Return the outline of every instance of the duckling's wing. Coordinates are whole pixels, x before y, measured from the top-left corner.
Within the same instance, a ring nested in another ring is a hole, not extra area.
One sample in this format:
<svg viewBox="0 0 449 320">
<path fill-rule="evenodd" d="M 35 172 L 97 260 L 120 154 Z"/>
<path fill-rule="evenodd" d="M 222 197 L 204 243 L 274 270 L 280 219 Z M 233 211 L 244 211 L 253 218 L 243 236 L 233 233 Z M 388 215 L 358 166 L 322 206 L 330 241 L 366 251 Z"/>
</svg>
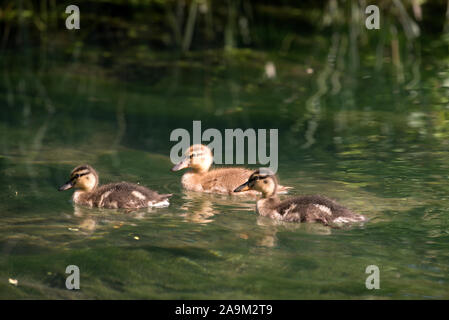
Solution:
<svg viewBox="0 0 449 320">
<path fill-rule="evenodd" d="M 300 197 L 298 198 L 294 198 L 288 199 L 282 202 L 277 206 L 276 211 L 280 214 L 283 221 L 296 222 L 320 222 L 326 225 L 328 225 L 331 219 L 332 215 L 328 207 L 314 203 L 306 199 Z"/>
<path fill-rule="evenodd" d="M 98 204 L 98 207 L 113 208 L 142 208 L 152 206 L 164 206 L 168 205 L 168 199 L 172 194 L 165 194 L 161 195 L 154 191 L 142 186 L 125 182 L 115 183 L 102 186 L 97 189 L 95 202 Z"/>
<path fill-rule="evenodd" d="M 318 195 L 313 195 L 311 196 L 304 196 L 287 199 L 278 205 L 278 212 L 282 215 L 282 219 L 286 221 L 320 222 L 328 226 L 337 216 L 345 216 L 353 214 L 348 210 L 334 201 L 326 197 Z"/>
<path fill-rule="evenodd" d="M 315 198 L 316 205 L 315 206 L 319 209 L 324 210 L 328 210 L 325 208 L 329 208 L 331 215 L 328 220 L 328 225 L 338 225 L 350 223 L 357 223 L 366 221 L 366 217 L 362 215 L 358 214 L 347 208 L 341 205 L 335 201 L 323 196 L 318 195 L 316 196 L 311 196 Z"/>
<path fill-rule="evenodd" d="M 219 168 L 206 172 L 201 178 L 201 183 L 203 190 L 207 191 L 227 193 L 232 192 L 236 188 L 247 181 L 252 172 L 252 171 L 242 168 Z"/>
<path fill-rule="evenodd" d="M 313 195 L 309 196 L 305 196 L 288 199 L 280 204 L 280 212 L 286 215 L 282 220 L 288 220 L 294 218 L 293 214 L 288 212 L 290 207 L 290 211 L 296 212 L 299 217 L 300 221 L 312 222 L 313 221 L 320 222 L 326 225 L 338 226 L 342 224 L 363 222 L 367 220 L 363 215 L 357 214 L 347 208 L 328 198 L 320 195 Z M 296 209 L 292 209 L 292 205 L 296 205 Z M 292 217 L 288 217 L 289 213 Z"/>
</svg>

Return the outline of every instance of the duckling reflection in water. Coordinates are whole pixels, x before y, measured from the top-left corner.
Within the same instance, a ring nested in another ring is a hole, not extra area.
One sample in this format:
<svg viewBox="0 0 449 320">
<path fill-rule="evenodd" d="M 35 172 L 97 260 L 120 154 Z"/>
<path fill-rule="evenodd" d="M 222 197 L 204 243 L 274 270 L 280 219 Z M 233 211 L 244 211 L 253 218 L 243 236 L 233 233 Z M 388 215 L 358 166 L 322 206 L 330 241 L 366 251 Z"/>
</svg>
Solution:
<svg viewBox="0 0 449 320">
<path fill-rule="evenodd" d="M 183 205 L 179 208 L 186 213 L 182 214 L 182 215 L 186 221 L 203 224 L 212 222 L 214 216 L 218 213 L 214 206 L 212 199 L 202 196 L 205 194 L 200 194 L 193 192 L 189 191 L 185 191 L 182 198 L 183 200 Z"/>
<path fill-rule="evenodd" d="M 262 198 L 257 201 L 256 209 L 259 214 L 273 219 L 291 222 L 319 222 L 327 226 L 334 226 L 349 223 L 366 221 L 365 217 L 355 213 L 332 200 L 323 196 L 315 195 L 295 197 L 280 201 L 276 194 L 278 183 L 276 177 L 268 170 L 261 169 L 254 172 L 246 182 L 234 190 L 236 192 L 251 190 L 256 190 L 262 192 Z"/>
<path fill-rule="evenodd" d="M 187 190 L 202 192 L 224 194 L 237 194 L 233 190 L 246 181 L 253 171 L 245 168 L 221 168 L 209 170 L 213 162 L 213 156 L 211 150 L 205 145 L 196 144 L 191 146 L 186 152 L 184 158 L 170 170 L 177 171 L 187 168 L 191 168 L 192 170 L 184 174 L 181 181 L 183 188 Z M 277 189 L 277 193 L 285 193 L 291 188 L 279 185 Z M 248 190 L 239 194 L 254 195 L 259 194 L 259 190 Z"/>
<path fill-rule="evenodd" d="M 189 191 L 185 190 L 182 198 L 184 202 L 180 209 L 185 211 L 184 217 L 186 221 L 203 224 L 212 222 L 214 216 L 220 213 L 220 210 L 216 210 L 221 206 L 230 207 L 235 207 L 236 203 L 228 196 L 224 195 L 208 194 Z M 251 210 L 253 205 L 250 205 L 246 203 L 239 203 L 238 206 L 239 210 L 246 209 Z"/>
<path fill-rule="evenodd" d="M 120 213 L 106 209 L 100 208 L 97 209 L 75 204 L 74 208 L 73 217 L 67 217 L 70 219 L 72 226 L 69 230 L 82 233 L 83 234 L 90 234 L 99 230 L 103 232 L 108 232 L 112 229 L 118 229 L 124 226 L 131 225 L 136 225 L 136 220 L 141 220 L 145 218 L 145 213 L 147 210 L 143 209 L 140 210 L 130 209 L 121 210 Z M 149 206 L 148 210 L 151 210 Z"/>
<path fill-rule="evenodd" d="M 69 181 L 59 188 L 60 192 L 74 187 L 76 190 L 73 195 L 73 200 L 75 204 L 93 207 L 118 209 L 116 208 L 136 209 L 150 207 L 164 207 L 169 205 L 168 199 L 172 194 L 160 194 L 145 187 L 139 185 L 126 182 L 113 183 L 101 186 L 98 186 L 99 182 L 99 178 L 97 173 L 90 165 L 82 165 L 75 168 L 71 173 Z"/>
<path fill-rule="evenodd" d="M 257 242 L 258 246 L 271 247 L 276 247 L 278 240 L 277 233 L 280 231 L 295 231 L 300 230 L 305 233 L 313 235 L 317 235 L 326 236 L 332 234 L 332 229 L 326 226 L 321 224 L 311 223 L 292 223 L 280 220 L 276 220 L 261 216 L 257 216 L 257 225 L 263 228 L 263 232 L 259 234 L 259 238 Z"/>
</svg>

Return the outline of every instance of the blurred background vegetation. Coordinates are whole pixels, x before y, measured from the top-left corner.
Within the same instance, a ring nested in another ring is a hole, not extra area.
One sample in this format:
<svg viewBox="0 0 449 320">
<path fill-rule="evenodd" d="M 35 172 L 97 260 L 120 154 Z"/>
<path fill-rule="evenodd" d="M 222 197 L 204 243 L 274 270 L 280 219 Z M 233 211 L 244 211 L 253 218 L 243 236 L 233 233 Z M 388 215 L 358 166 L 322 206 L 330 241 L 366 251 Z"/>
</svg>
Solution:
<svg viewBox="0 0 449 320">
<path fill-rule="evenodd" d="M 338 137 L 370 132 L 385 132 L 395 144 L 405 129 L 395 130 L 398 125 L 410 127 L 422 139 L 446 138 L 448 93 L 444 88 L 448 86 L 449 2 L 445 0 L 428 1 L 424 0 L 345 1 L 341 0 L 305 1 L 179 0 L 107 0 L 91 1 L 21 0 L 2 2 L 0 9 L 0 63 L 4 72 L 0 82 L 0 100 L 8 112 L 0 116 L 13 126 L 33 113 L 51 114 L 59 110 L 68 115 L 83 114 L 87 122 L 94 113 L 114 121 L 114 131 L 123 133 L 115 139 L 157 151 L 167 150 L 166 139 L 146 139 L 145 136 L 168 136 L 169 131 L 179 126 L 190 128 L 192 119 L 207 120 L 208 127 L 271 127 L 288 128 L 290 146 L 313 147 L 316 140 L 338 149 Z M 374 3 L 380 8 L 380 30 L 368 30 L 365 26 L 365 6 Z M 66 6 L 76 3 L 81 13 L 81 30 L 66 30 Z M 363 115 L 373 118 L 368 128 L 344 111 L 371 108 L 377 112 Z M 72 129 L 72 135 L 62 135 L 61 141 L 78 141 L 84 137 L 77 127 L 64 123 Z M 401 111 L 404 125 L 381 111 Z M 429 102 L 434 113 L 429 117 L 420 113 Z M 133 126 L 144 131 L 152 127 L 153 132 L 133 132 Z M 93 135 L 84 123 L 84 136 Z M 357 121 L 357 126 L 348 126 L 349 121 Z"/>
<path fill-rule="evenodd" d="M 301 38 L 317 34 L 328 37 L 336 33 L 344 33 L 349 36 L 348 43 L 352 50 L 369 45 L 369 41 L 378 41 L 380 46 L 390 46 L 391 51 L 396 51 L 394 41 L 409 41 L 411 46 L 421 35 L 444 36 L 448 30 L 447 20 L 449 3 L 445 0 L 402 0 L 358 1 L 326 0 L 317 1 L 309 0 L 302 1 L 286 0 L 277 1 L 257 0 L 252 1 L 234 0 L 215 1 L 209 0 L 131 0 L 66 1 L 46 0 L 19 0 L 17 1 L 4 1 L 0 8 L 1 48 L 21 48 L 25 45 L 32 46 L 42 46 L 48 48 L 90 45 L 119 50 L 134 48 L 141 50 L 170 50 L 185 52 L 196 50 L 246 48 L 279 50 L 286 52 L 301 47 Z M 364 27 L 365 17 L 364 10 L 370 4 L 375 4 L 380 8 L 382 32 L 371 32 Z M 81 29 L 75 32 L 68 33 L 65 27 L 66 7 L 71 4 L 77 5 L 81 12 Z"/>
</svg>

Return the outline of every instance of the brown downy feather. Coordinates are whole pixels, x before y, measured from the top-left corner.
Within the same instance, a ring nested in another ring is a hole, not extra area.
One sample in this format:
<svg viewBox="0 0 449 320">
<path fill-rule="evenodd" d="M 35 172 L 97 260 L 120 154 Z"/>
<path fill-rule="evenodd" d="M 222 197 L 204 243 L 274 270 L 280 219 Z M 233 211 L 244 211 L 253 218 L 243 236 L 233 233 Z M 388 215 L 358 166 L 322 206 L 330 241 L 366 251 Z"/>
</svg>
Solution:
<svg viewBox="0 0 449 320">
<path fill-rule="evenodd" d="M 362 215 L 356 214 L 334 201 L 326 197 L 319 195 L 314 195 L 295 197 L 280 201 L 276 193 L 277 185 L 277 178 L 271 173 L 263 172 L 256 170 L 250 177 L 250 178 L 236 189 L 237 192 L 241 190 L 256 190 L 262 192 L 263 197 L 257 201 L 257 211 L 260 215 L 283 221 L 298 222 L 319 222 L 325 225 L 330 225 L 334 226 L 339 224 L 353 222 L 361 222 L 367 220 Z"/>
<path fill-rule="evenodd" d="M 227 194 L 247 194 L 254 195 L 261 194 L 257 191 L 247 191 L 239 193 L 235 193 L 234 189 L 247 180 L 252 173 L 252 170 L 237 167 L 227 168 L 219 168 L 210 170 L 213 160 L 213 156 L 211 150 L 205 145 L 196 144 L 191 146 L 186 152 L 182 160 L 172 168 L 172 172 L 188 168 L 192 170 L 183 175 L 182 180 L 183 187 L 187 190 L 214 193 Z M 290 187 L 279 186 L 278 193 L 286 193 Z"/>
<path fill-rule="evenodd" d="M 356 214 L 333 200 L 321 195 L 307 195 L 287 199 L 283 201 L 279 201 L 276 196 L 268 199 L 271 201 L 266 201 L 264 208 L 259 208 L 259 210 L 268 209 L 274 210 L 278 214 L 280 219 L 284 221 L 299 222 L 320 222 L 326 225 L 330 225 L 334 223 L 345 222 L 356 222 L 366 220 L 360 215 Z"/>
<path fill-rule="evenodd" d="M 126 182 L 121 182 L 119 183 L 113 183 L 101 186 L 91 192 L 85 193 L 79 197 L 80 204 L 87 204 L 94 207 L 107 208 L 125 208 L 129 209 L 133 208 L 137 209 L 154 206 L 155 204 L 160 203 L 172 196 L 172 194 L 159 194 L 156 192 L 139 185 Z"/>
<path fill-rule="evenodd" d="M 88 165 L 83 165 L 75 168 L 71 173 L 69 181 L 58 189 L 61 191 L 67 190 L 73 187 L 77 189 L 73 195 L 73 201 L 77 204 L 93 207 L 108 208 L 117 208 L 136 209 L 155 206 L 169 206 L 168 199 L 172 194 L 160 194 L 145 187 L 136 184 L 125 182 L 106 184 L 108 185 L 98 186 L 99 182 L 99 178 L 97 173 L 93 168 Z"/>
</svg>

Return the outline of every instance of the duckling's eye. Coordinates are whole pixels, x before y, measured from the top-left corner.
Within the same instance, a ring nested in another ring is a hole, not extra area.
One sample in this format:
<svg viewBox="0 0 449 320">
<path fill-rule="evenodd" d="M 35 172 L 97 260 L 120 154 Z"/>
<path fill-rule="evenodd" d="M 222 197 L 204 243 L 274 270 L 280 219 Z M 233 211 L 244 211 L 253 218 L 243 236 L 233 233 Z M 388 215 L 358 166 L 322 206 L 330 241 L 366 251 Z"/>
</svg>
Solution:
<svg viewBox="0 0 449 320">
<path fill-rule="evenodd" d="M 259 180 L 259 177 L 257 176 L 252 176 L 254 177 L 250 177 L 249 182 L 253 184 L 254 184 L 255 181 Z"/>
<path fill-rule="evenodd" d="M 263 181 L 265 185 L 266 184 L 269 182 L 266 180 Z"/>
</svg>

